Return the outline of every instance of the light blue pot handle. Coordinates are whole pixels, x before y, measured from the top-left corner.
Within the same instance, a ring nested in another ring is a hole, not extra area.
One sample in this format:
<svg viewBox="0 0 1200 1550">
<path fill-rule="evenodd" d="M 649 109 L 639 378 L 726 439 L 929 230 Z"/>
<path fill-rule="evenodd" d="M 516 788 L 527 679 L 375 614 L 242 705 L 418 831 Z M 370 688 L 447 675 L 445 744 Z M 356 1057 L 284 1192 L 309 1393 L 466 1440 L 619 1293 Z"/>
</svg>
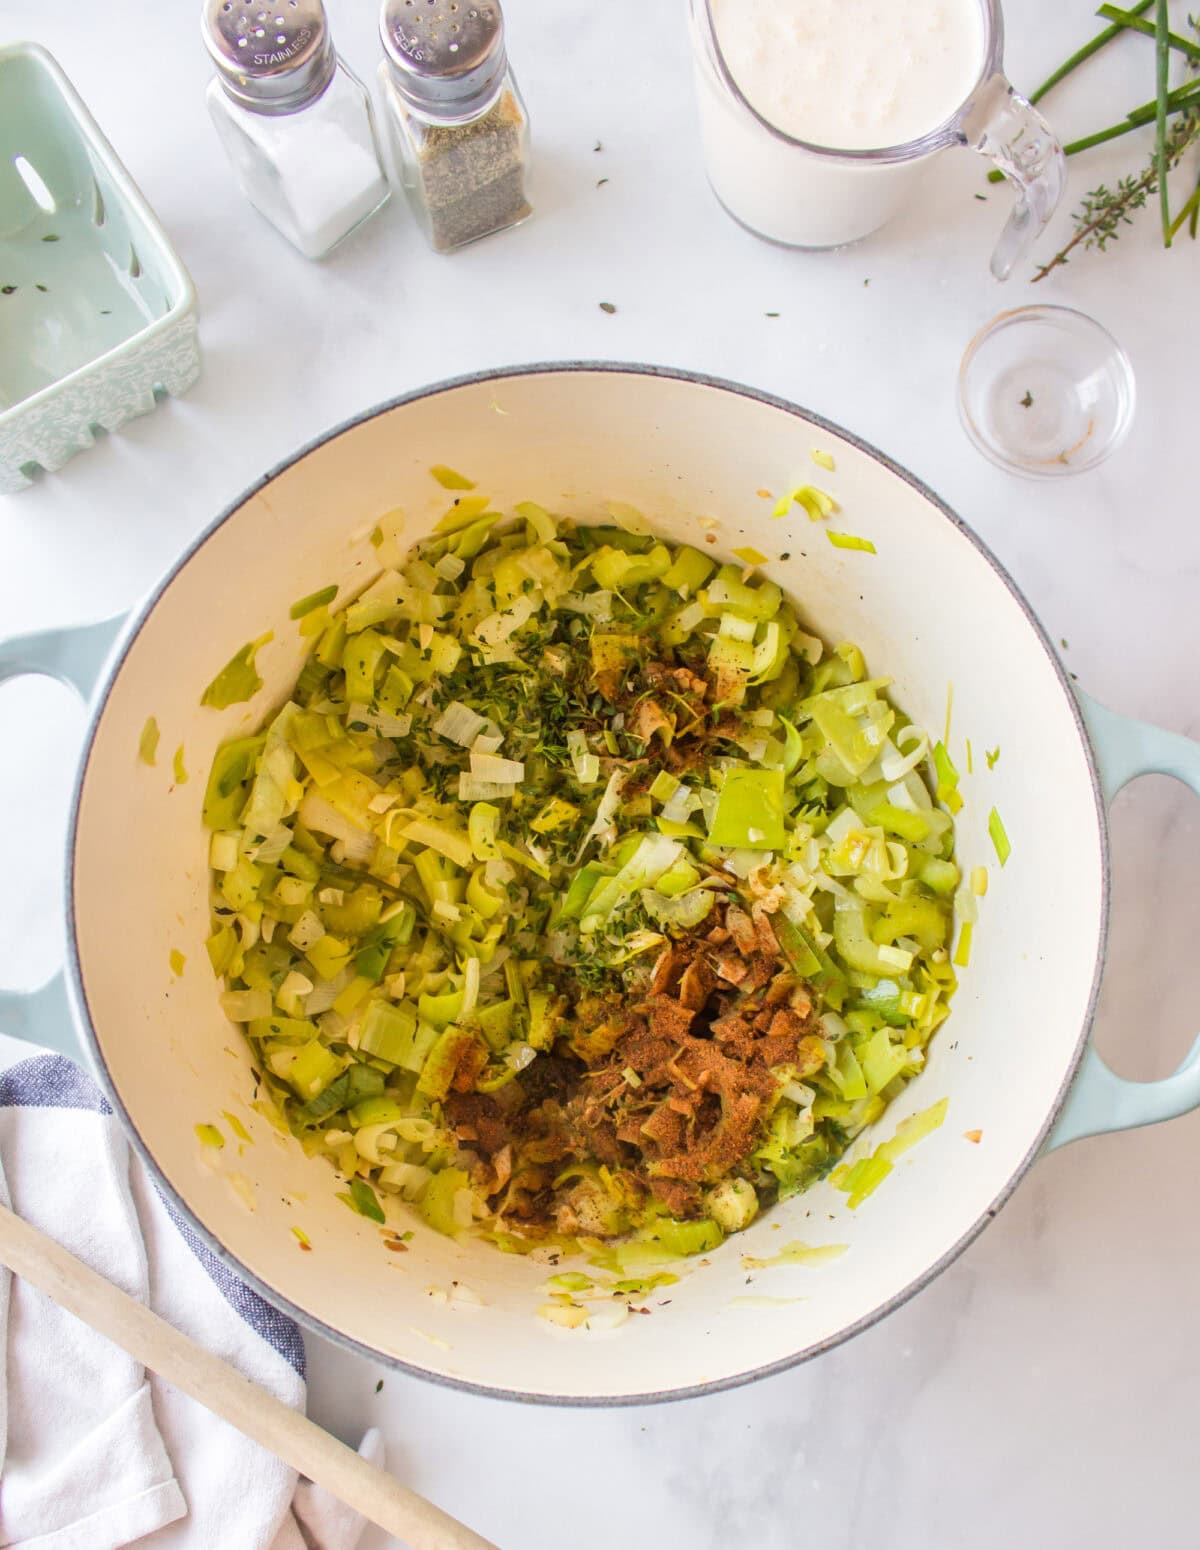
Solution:
<svg viewBox="0 0 1200 1550">
<path fill-rule="evenodd" d="M 124 615 L 87 625 L 45 631 L 0 641 L 0 682 L 23 675 L 49 676 L 74 689 L 86 703 L 91 699 L 110 651 L 126 620 Z M 41 987 L 28 991 L 0 990 L 0 1031 L 78 1058 L 80 1047 L 62 973 L 60 969 Z"/>
<path fill-rule="evenodd" d="M 1083 1062 L 1045 1149 L 1050 1150 L 1082 1137 L 1146 1125 L 1173 1118 L 1200 1107 L 1200 1037 L 1173 1075 L 1159 1081 L 1137 1082 L 1117 1077 L 1089 1043 Z M 1136 777 L 1149 773 L 1161 773 L 1177 778 L 1200 796 L 1200 742 L 1115 714 L 1077 690 L 1079 702 L 1096 757 L 1105 801 L 1109 803 L 1119 790 Z"/>
</svg>

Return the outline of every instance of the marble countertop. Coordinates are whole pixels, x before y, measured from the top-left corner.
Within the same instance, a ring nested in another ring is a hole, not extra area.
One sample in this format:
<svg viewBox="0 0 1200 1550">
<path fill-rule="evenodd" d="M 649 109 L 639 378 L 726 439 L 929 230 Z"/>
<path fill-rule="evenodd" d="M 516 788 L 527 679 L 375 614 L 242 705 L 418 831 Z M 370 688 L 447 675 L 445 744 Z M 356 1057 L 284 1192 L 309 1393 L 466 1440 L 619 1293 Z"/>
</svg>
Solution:
<svg viewBox="0 0 1200 1550">
<path fill-rule="evenodd" d="M 199 290 L 204 373 L 192 392 L 110 437 L 29 492 L 0 501 L 0 619 L 5 633 L 106 615 L 135 600 L 219 507 L 295 446 L 380 398 L 471 368 L 560 357 L 610 357 L 691 367 L 776 391 L 851 427 L 914 470 L 961 513 L 1012 571 L 1083 685 L 1111 706 L 1200 737 L 1200 529 L 1195 521 L 1197 247 L 1161 252 L 1151 211 L 1107 255 L 1088 254 L 1032 289 L 1027 271 L 1000 289 L 986 260 L 1008 204 L 967 151 L 948 155 L 909 212 L 882 233 L 848 252 L 801 255 L 759 243 L 724 217 L 703 182 L 681 1 L 506 0 L 512 50 L 537 137 L 536 220 L 448 260 L 429 254 L 397 201 L 323 265 L 307 264 L 238 197 L 203 108 L 206 71 L 192 5 L 69 7 L 60 0 L 4 0 L 0 38 L 43 41 L 64 65 L 174 238 Z M 926 1292 L 854 1342 L 796 1371 L 735 1392 L 661 1408 L 572 1413 L 502 1405 L 394 1375 L 310 1340 L 311 1412 L 349 1440 L 380 1424 L 396 1472 L 510 1550 L 604 1550 L 613 1545 L 782 1550 L 810 1540 L 827 1550 L 1192 1545 L 1200 1347 L 1190 1329 L 1200 1265 L 1200 1216 L 1194 1206 L 1200 1115 L 1150 1130 L 1077 1144 L 1037 1164 L 993 1226 Z M 993 469 L 968 444 L 955 417 L 954 378 L 965 342 L 996 311 L 1032 300 L 1075 305 L 1103 320 L 1128 350 L 1138 378 L 1138 416 L 1125 446 L 1098 472 L 1055 483 L 1029 483 Z M 1199 809 L 1180 789 L 1153 778 L 1122 796 L 1114 813 L 1114 931 L 1096 1038 L 1124 1075 L 1165 1075 L 1196 1029 L 1191 963 L 1200 865 Z M 0 914 L 0 982 L 42 980 L 62 950 L 56 853 L 83 714 L 65 691 L 26 679 L 0 694 L 0 749 L 23 752 L 0 762 L 9 884 Z M 1153 92 L 1152 49 L 1128 38 L 1050 99 L 1064 138 L 1101 126 Z M 1010 74 L 1027 89 L 1089 34 L 1092 0 L 1007 0 Z M 377 53 L 371 0 L 329 0 L 335 35 L 351 66 L 370 76 Z M 1128 138 L 1073 164 L 1068 202 L 1129 167 L 1146 147 Z M 1037 1017 L 1013 986 L 1013 1018 Z"/>
</svg>

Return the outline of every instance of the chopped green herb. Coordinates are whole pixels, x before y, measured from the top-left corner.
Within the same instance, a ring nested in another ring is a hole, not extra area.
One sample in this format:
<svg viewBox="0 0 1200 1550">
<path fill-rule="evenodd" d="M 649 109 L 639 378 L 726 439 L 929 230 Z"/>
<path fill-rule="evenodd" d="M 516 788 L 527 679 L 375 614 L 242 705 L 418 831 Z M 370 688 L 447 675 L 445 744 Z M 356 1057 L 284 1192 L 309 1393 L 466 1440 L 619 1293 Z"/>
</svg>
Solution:
<svg viewBox="0 0 1200 1550">
<path fill-rule="evenodd" d="M 183 975 L 186 963 L 186 959 L 183 953 L 176 949 L 172 949 L 169 954 L 169 963 L 171 971 L 174 976 L 179 977 Z"/>
<path fill-rule="evenodd" d="M 43 242 L 50 243 L 58 242 L 60 239 L 57 234 L 49 233 L 44 235 L 41 239 Z"/>
<path fill-rule="evenodd" d="M 1000 747 L 998 746 L 990 751 L 985 751 L 985 756 L 989 770 L 993 770 L 1000 757 Z"/>
<path fill-rule="evenodd" d="M 1027 388 L 1023 396 L 1019 401 L 1022 407 L 1028 408 L 1033 405 L 1034 399 L 1031 391 Z"/>
<path fill-rule="evenodd" d="M 218 1151 L 224 1147 L 224 1138 L 218 1128 L 211 1124 L 196 1124 L 194 1128 L 194 1133 L 202 1145 Z"/>
<path fill-rule="evenodd" d="M 176 785 L 186 784 L 190 777 L 184 763 L 184 747 L 182 743 L 176 750 L 173 757 L 173 776 Z"/>
<path fill-rule="evenodd" d="M 606 301 L 602 301 L 599 304 L 599 309 L 607 314 L 615 314 L 617 310 L 616 304 Z"/>
</svg>

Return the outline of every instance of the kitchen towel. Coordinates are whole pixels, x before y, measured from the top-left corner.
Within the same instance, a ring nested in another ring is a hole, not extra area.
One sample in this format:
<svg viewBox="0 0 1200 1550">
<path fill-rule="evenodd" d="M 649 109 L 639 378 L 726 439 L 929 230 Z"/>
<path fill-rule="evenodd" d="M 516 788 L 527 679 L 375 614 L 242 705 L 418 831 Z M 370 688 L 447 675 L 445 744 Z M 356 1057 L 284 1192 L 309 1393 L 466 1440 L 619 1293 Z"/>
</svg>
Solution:
<svg viewBox="0 0 1200 1550">
<path fill-rule="evenodd" d="M 0 1392 L 0 1546 L 34 1550 L 111 1550 L 134 1544 L 141 1550 L 353 1550 L 363 1520 L 231 1427 L 175 1390 L 5 1269 L 0 1274 L 0 1334 L 6 1345 L 5 1377 Z M 0 1196 L 14 1211 L 289 1405 L 304 1407 L 304 1348 L 299 1328 L 231 1273 L 169 1205 L 130 1149 L 109 1105 L 93 1079 L 68 1059 L 0 1035 Z M 371 1430 L 359 1450 L 373 1462 L 382 1463 L 382 1439 Z"/>
</svg>

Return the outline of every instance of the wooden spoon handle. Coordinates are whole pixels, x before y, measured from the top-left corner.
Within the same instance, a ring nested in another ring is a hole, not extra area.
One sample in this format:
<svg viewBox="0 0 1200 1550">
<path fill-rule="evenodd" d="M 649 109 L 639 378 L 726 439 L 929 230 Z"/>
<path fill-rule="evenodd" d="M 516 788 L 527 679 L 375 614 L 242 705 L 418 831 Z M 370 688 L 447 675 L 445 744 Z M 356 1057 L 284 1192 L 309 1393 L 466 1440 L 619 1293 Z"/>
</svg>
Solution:
<svg viewBox="0 0 1200 1550">
<path fill-rule="evenodd" d="M 496 1550 L 495 1546 L 383 1471 L 182 1333 L 64 1249 L 56 1242 L 0 1204 L 0 1262 L 168 1382 L 415 1550 Z"/>
</svg>

